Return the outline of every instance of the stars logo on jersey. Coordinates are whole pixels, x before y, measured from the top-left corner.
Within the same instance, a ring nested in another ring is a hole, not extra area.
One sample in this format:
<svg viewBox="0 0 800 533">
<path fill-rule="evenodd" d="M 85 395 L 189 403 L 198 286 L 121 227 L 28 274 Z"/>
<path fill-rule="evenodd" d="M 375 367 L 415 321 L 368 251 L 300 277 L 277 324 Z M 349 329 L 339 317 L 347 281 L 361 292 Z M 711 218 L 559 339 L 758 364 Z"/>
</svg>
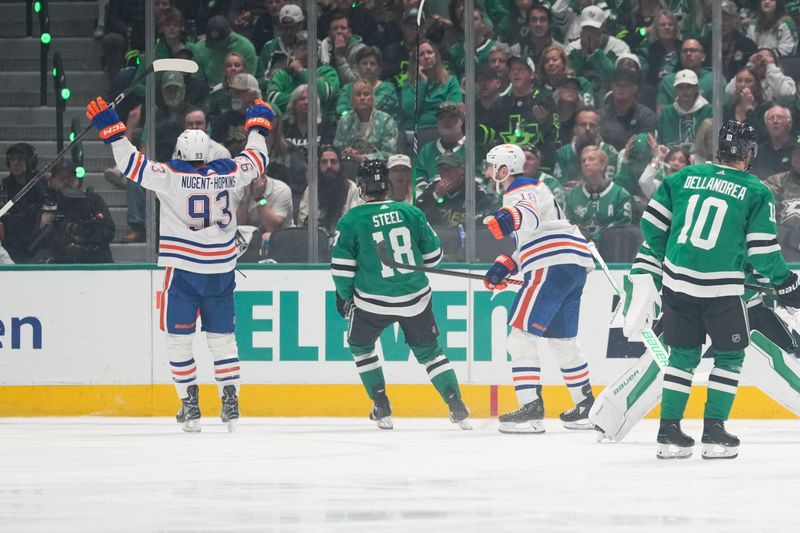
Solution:
<svg viewBox="0 0 800 533">
<path fill-rule="evenodd" d="M 782 223 L 787 220 L 792 218 L 796 218 L 800 219 L 800 199 L 794 199 L 790 200 L 785 200 L 780 203 L 783 209 L 781 220 Z"/>
<path fill-rule="evenodd" d="M 578 205 L 574 208 L 576 213 L 579 217 L 583 217 L 586 215 L 587 211 L 588 210 L 586 206 L 582 205 Z"/>
<path fill-rule="evenodd" d="M 544 140 L 538 123 L 532 122 L 528 123 L 522 115 L 513 114 L 509 116 L 508 130 L 504 131 L 498 133 L 505 143 L 523 145 L 528 143 L 539 144 Z"/>
</svg>

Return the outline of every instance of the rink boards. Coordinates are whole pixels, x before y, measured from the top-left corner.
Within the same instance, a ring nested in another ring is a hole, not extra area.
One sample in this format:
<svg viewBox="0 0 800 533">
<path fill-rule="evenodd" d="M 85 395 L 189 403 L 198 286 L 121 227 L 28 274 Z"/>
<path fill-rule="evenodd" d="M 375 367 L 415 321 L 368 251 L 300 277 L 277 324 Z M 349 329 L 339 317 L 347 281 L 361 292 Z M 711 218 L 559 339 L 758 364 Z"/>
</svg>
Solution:
<svg viewBox="0 0 800 533">
<path fill-rule="evenodd" d="M 159 321 L 163 270 L 146 266 L 132 266 L 125 268 L 3 268 L 0 277 L 0 416 L 74 416 L 78 415 L 167 416 L 174 413 L 176 401 Z M 336 313 L 334 287 L 327 267 L 261 265 L 246 267 L 236 277 L 237 340 L 242 362 L 242 411 L 249 416 L 363 416 L 370 405 L 361 386 L 345 342 L 346 322 Z M 490 416 L 516 406 L 505 347 L 505 315 L 515 296 L 512 290 L 493 295 L 478 281 L 431 275 L 434 309 L 441 334 L 440 340 L 463 385 L 465 399 L 475 416 Z M 619 328 L 608 325 L 616 299 L 613 290 L 601 272 L 590 273 L 582 302 L 579 338 L 590 364 L 592 383 L 598 389 L 617 378 L 643 350 L 642 346 L 624 341 Z M 415 362 L 399 331 L 386 330 L 378 344 L 396 416 L 445 416 L 445 407 L 430 385 L 423 368 Z M 748 383 L 749 369 L 747 365 L 732 416 L 744 418 L 788 418 L 794 416 Z M 557 367 L 545 348 L 542 358 L 544 392 L 548 417 L 572 406 Z M 710 361 L 704 360 L 696 375 L 688 416 L 701 416 Z M 212 384 L 212 363 L 202 334 L 194 338 L 200 383 Z M 200 402 L 209 412 L 219 409 L 213 385 L 203 385 Z M 613 271 L 620 281 L 625 270 Z"/>
</svg>

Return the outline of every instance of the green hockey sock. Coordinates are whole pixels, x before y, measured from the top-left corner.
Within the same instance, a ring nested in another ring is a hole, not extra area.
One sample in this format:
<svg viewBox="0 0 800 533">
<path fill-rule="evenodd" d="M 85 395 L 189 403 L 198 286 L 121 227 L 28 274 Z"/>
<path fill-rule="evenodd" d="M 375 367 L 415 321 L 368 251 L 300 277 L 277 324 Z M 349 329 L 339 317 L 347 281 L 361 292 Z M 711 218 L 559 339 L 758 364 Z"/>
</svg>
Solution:
<svg viewBox="0 0 800 533">
<path fill-rule="evenodd" d="M 727 420 L 731 410 L 737 391 L 742 362 L 744 358 L 744 350 L 729 352 L 716 352 L 715 357 L 715 365 L 709 376 L 707 400 L 705 406 L 704 418 Z"/>
<path fill-rule="evenodd" d="M 425 366 L 429 378 L 439 394 L 446 401 L 446 396 L 448 389 L 452 389 L 460 398 L 460 391 L 457 377 L 449 361 L 438 344 L 435 342 L 427 345 L 417 346 L 411 346 L 412 351 L 419 362 Z"/>
<path fill-rule="evenodd" d="M 700 359 L 701 347 L 695 348 L 670 348 L 670 360 L 669 365 L 665 370 L 663 381 L 663 389 L 661 413 L 661 419 L 682 419 L 691 389 L 693 373 Z"/>
<path fill-rule="evenodd" d="M 366 346 L 350 345 L 351 350 L 359 376 L 365 388 L 370 399 L 374 399 L 374 390 L 377 388 L 385 388 L 385 380 L 380 359 L 374 351 L 374 345 Z"/>
</svg>

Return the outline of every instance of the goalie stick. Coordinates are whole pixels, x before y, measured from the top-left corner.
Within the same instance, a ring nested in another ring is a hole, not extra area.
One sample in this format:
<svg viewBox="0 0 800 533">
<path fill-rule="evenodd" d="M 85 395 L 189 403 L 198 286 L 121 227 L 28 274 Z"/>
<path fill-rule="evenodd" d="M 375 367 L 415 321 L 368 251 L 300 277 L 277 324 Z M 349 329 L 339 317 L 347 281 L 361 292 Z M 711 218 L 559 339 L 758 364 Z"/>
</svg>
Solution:
<svg viewBox="0 0 800 533">
<path fill-rule="evenodd" d="M 154 72 L 169 71 L 174 71 L 186 73 L 196 73 L 199 66 L 192 60 L 169 58 L 156 60 L 136 77 L 128 87 L 108 104 L 110 108 L 116 107 L 148 76 Z M 33 177 L 25 185 L 13 198 L 0 207 L 0 218 L 4 215 L 30 191 L 63 157 L 77 143 L 93 128 L 91 123 L 67 145 L 43 168 Z"/>
<path fill-rule="evenodd" d="M 385 265 L 391 267 L 411 271 L 415 271 L 470 279 L 483 280 L 484 276 L 472 273 L 414 265 L 405 264 L 396 261 L 389 256 L 387 247 L 384 241 L 377 245 L 377 252 L 381 262 Z M 526 282 L 522 280 L 511 278 L 506 278 L 504 281 L 509 284 L 516 285 L 522 285 Z"/>
</svg>

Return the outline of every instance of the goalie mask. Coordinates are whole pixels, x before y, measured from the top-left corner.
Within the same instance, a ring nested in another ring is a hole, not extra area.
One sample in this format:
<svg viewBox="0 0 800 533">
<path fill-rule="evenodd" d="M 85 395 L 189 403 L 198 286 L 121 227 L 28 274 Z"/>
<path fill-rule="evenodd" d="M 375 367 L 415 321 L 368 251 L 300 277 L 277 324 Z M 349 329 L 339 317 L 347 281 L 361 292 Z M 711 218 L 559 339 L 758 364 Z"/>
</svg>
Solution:
<svg viewBox="0 0 800 533">
<path fill-rule="evenodd" d="M 485 159 L 486 169 L 486 176 L 492 179 L 496 184 L 499 192 L 499 184 L 516 175 L 522 174 L 526 158 L 524 153 L 519 146 L 511 144 L 502 144 L 491 149 L 487 154 Z M 507 169 L 507 174 L 500 179 L 498 175 L 500 170 L 504 165 Z"/>
<path fill-rule="evenodd" d="M 361 195 L 371 195 L 382 196 L 388 191 L 388 169 L 384 161 L 380 160 L 363 160 L 359 167 L 357 177 L 357 183 Z"/>
<path fill-rule="evenodd" d="M 203 130 L 187 129 L 178 138 L 176 144 L 176 152 L 179 159 L 189 162 L 200 162 L 204 163 L 208 161 L 209 149 L 209 137 Z"/>
</svg>

